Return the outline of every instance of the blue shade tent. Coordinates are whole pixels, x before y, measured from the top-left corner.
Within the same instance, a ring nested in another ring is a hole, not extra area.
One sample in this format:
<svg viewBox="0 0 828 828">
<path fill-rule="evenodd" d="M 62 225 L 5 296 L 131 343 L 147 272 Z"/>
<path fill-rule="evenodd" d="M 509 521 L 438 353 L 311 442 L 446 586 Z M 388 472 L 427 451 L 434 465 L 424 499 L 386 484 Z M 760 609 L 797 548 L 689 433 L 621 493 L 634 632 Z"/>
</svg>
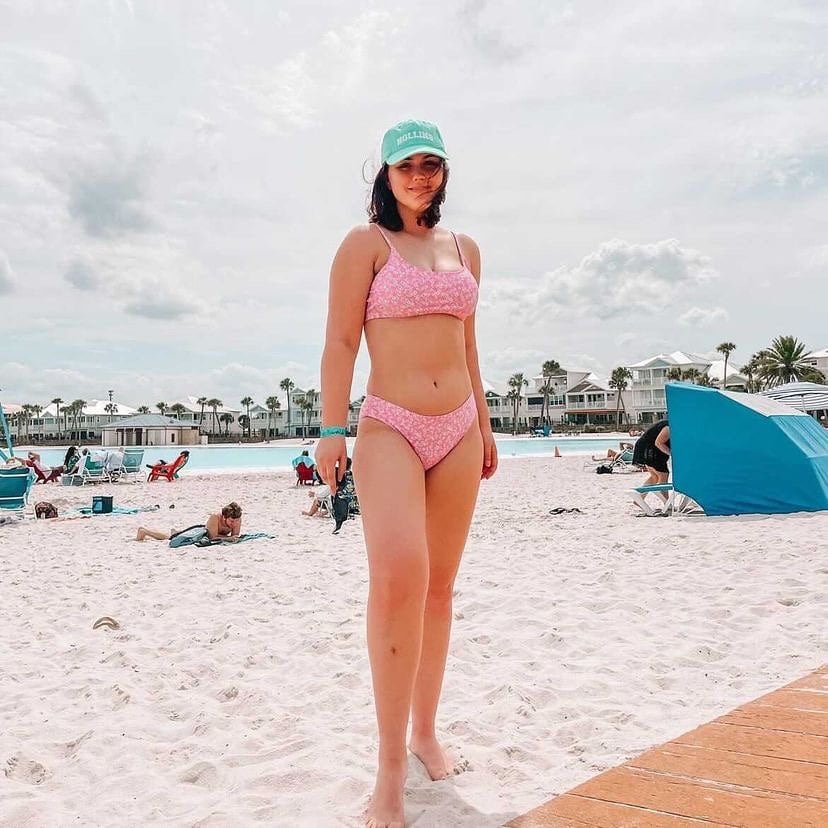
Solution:
<svg viewBox="0 0 828 828">
<path fill-rule="evenodd" d="M 709 515 L 768 514 L 828 510 L 828 431 L 803 412 L 762 396 L 724 391 L 681 383 L 668 383 L 666 393 L 671 439 L 673 482 L 676 491 L 691 496 Z"/>
</svg>

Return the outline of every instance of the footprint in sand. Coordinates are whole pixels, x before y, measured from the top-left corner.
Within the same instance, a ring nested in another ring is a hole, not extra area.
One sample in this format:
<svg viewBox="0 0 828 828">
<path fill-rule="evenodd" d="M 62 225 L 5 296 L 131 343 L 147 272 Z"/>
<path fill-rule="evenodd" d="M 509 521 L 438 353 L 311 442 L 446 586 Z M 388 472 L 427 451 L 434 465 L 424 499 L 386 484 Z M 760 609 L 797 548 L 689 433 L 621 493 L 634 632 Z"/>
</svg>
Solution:
<svg viewBox="0 0 828 828">
<path fill-rule="evenodd" d="M 50 774 L 49 770 L 42 764 L 34 760 L 25 759 L 19 754 L 15 754 L 7 760 L 4 770 L 4 775 L 8 778 L 25 783 L 36 785 L 41 784 Z"/>
<path fill-rule="evenodd" d="M 218 788 L 219 776 L 217 769 L 213 764 L 206 762 L 198 762 L 183 772 L 179 777 L 179 781 L 186 784 L 190 784 L 212 789 Z"/>
</svg>

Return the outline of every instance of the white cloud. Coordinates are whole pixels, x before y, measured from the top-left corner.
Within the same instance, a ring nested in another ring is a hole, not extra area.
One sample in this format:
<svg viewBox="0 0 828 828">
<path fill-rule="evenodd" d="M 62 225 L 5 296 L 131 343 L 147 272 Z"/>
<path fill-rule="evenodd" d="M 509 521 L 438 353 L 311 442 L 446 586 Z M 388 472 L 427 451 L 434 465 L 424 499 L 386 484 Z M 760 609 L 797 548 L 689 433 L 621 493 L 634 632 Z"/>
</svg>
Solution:
<svg viewBox="0 0 828 828">
<path fill-rule="evenodd" d="M 11 293 L 14 288 L 15 282 L 14 274 L 8 257 L 4 251 L 0 248 L 0 294 Z"/>
<path fill-rule="evenodd" d="M 567 315 L 605 320 L 642 311 L 651 311 L 672 304 L 679 295 L 704 283 L 716 275 L 708 257 L 693 249 L 682 247 L 676 239 L 669 239 L 649 244 L 634 244 L 618 239 L 603 244 L 574 267 L 561 267 L 543 276 L 538 285 L 526 284 L 497 285 L 493 291 L 492 303 L 505 302 L 521 309 L 525 316 L 534 321 Z"/>
<path fill-rule="evenodd" d="M 728 312 L 723 307 L 703 308 L 693 306 L 678 317 L 678 322 L 684 326 L 697 327 L 706 327 L 721 321 L 728 321 L 730 317 Z"/>
<path fill-rule="evenodd" d="M 84 291 L 94 291 L 100 286 L 101 282 L 100 276 L 96 272 L 90 263 L 79 259 L 76 259 L 69 264 L 63 278 L 70 284 L 79 290 Z"/>
<path fill-rule="evenodd" d="M 803 266 L 810 270 L 820 270 L 828 268 L 828 245 L 819 245 L 806 248 L 799 254 L 799 259 Z"/>
<path fill-rule="evenodd" d="M 71 216 L 80 223 L 86 233 L 93 237 L 117 237 L 125 234 L 149 229 L 152 223 L 145 203 L 148 173 L 148 158 L 141 155 L 127 159 L 119 152 L 107 152 L 103 157 L 72 171 L 69 183 L 69 195 L 68 208 Z"/>
</svg>

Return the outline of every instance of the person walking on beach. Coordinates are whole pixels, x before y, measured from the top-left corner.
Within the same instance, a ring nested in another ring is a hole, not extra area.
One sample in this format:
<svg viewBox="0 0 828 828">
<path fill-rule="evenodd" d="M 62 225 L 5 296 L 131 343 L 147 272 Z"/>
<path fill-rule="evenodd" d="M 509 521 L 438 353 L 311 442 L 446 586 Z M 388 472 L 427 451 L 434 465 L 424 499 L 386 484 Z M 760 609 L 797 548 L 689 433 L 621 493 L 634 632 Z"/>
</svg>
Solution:
<svg viewBox="0 0 828 828">
<path fill-rule="evenodd" d="M 442 686 L 452 618 L 452 591 L 482 478 L 490 478 L 497 468 L 497 455 L 479 370 L 474 316 L 480 281 L 480 253 L 473 239 L 438 227 L 448 179 L 447 153 L 438 127 L 426 121 L 405 121 L 386 131 L 382 144 L 382 165 L 374 180 L 369 207 L 369 223 L 350 230 L 338 249 L 331 270 L 326 339 L 321 368 L 323 430 L 315 454 L 321 476 L 334 492 L 346 466 L 347 417 L 354 363 L 364 329 L 372 367 L 361 412 L 352 466 L 363 520 L 369 569 L 367 635 L 379 736 L 378 767 L 374 791 L 366 813 L 367 827 L 404 826 L 403 789 L 407 771 L 406 734 L 411 717 L 410 749 L 435 781 L 454 772 L 454 764 L 436 738 L 435 719 Z"/>
</svg>

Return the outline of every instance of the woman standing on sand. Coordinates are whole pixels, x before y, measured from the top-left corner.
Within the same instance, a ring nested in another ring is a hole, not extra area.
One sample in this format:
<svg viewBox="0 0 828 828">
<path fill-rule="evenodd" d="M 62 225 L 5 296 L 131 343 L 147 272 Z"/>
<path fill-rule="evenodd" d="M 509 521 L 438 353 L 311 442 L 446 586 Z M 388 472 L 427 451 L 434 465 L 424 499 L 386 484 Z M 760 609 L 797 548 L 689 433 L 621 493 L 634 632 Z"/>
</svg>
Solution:
<svg viewBox="0 0 828 828">
<path fill-rule="evenodd" d="M 475 313 L 480 275 L 480 253 L 473 239 L 437 227 L 448 179 L 447 154 L 438 128 L 427 121 L 406 121 L 386 131 L 382 144 L 382 166 L 373 183 L 368 224 L 352 228 L 339 247 L 331 271 L 326 341 L 321 368 L 323 430 L 316 452 L 317 468 L 332 490 L 345 467 L 348 408 L 355 359 L 364 329 L 372 365 L 353 458 L 353 471 L 362 514 L 370 574 L 367 634 L 379 735 L 378 771 L 365 825 L 375 828 L 404 825 L 403 790 L 407 769 L 406 735 L 410 715 L 412 727 L 409 747 L 435 781 L 454 772 L 454 765 L 436 738 L 435 719 L 444 674 L 452 616 L 452 592 L 481 480 L 495 474 L 497 455 L 479 370 L 475 331 Z"/>
</svg>

